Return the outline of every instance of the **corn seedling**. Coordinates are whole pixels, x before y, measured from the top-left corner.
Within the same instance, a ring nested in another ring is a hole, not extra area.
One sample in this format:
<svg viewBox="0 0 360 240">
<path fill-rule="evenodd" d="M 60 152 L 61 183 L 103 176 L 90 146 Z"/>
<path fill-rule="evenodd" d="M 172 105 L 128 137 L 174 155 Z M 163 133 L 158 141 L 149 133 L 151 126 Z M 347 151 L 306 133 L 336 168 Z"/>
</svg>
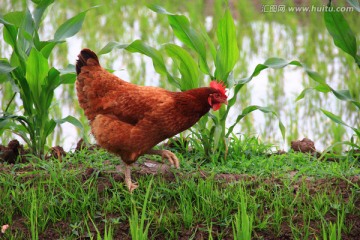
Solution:
<svg viewBox="0 0 360 240">
<path fill-rule="evenodd" d="M 44 0 L 36 6 L 32 14 L 28 8 L 23 11 L 16 11 L 8 13 L 0 17 L 0 23 L 4 25 L 3 34 L 3 39 L 13 50 L 10 59 L 0 59 L 0 82 L 10 81 L 13 86 L 14 93 L 0 119 L 0 135 L 4 130 L 9 130 L 18 135 L 26 142 L 32 153 L 39 157 L 44 157 L 44 151 L 47 137 L 53 132 L 56 125 L 68 122 L 82 129 L 82 124 L 72 116 L 68 116 L 62 119 L 50 119 L 50 111 L 55 89 L 62 84 L 74 83 L 75 79 L 74 67 L 72 66 L 64 70 L 59 70 L 49 65 L 49 58 L 52 51 L 57 44 L 65 42 L 66 39 L 76 34 L 80 29 L 85 17 L 86 11 L 83 12 L 69 19 L 58 28 L 54 35 L 54 39 L 46 41 L 40 40 L 39 33 L 39 28 L 45 13 L 48 6 L 52 4 L 54 0 Z M 8 111 L 18 93 L 23 104 L 23 115 L 17 115 Z"/>
</svg>

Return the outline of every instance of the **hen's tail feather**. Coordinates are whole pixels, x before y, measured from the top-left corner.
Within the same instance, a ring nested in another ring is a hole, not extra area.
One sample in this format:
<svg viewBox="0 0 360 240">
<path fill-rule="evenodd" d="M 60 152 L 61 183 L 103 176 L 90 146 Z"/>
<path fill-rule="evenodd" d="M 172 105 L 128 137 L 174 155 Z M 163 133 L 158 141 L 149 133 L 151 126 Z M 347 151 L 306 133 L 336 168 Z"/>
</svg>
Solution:
<svg viewBox="0 0 360 240">
<path fill-rule="evenodd" d="M 83 48 L 78 56 L 78 58 L 76 64 L 76 69 L 77 75 L 81 72 L 81 68 L 84 66 L 93 65 L 100 65 L 99 62 L 97 55 L 92 51 L 89 49 L 85 48 L 84 50 Z M 90 62 L 87 61 L 90 59 L 94 60 Z"/>
</svg>

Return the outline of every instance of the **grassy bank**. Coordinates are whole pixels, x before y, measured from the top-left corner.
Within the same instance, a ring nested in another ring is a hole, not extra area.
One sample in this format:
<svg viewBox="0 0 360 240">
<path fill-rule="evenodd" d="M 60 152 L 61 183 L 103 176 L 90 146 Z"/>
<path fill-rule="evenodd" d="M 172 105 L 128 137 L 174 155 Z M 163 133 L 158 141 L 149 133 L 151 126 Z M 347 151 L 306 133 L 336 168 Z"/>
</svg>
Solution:
<svg viewBox="0 0 360 240">
<path fill-rule="evenodd" d="M 201 152 L 185 148 L 174 149 L 181 162 L 181 170 L 167 168 L 160 173 L 148 171 L 157 159 L 142 158 L 133 171 L 133 176 L 140 186 L 133 194 L 129 194 L 123 183 L 123 175 L 117 171 L 121 167 L 118 159 L 102 150 L 83 150 L 69 154 L 61 160 L 53 159 L 44 162 L 33 158 L 27 163 L 19 163 L 14 165 L 0 164 L 0 225 L 9 224 L 10 228 L 0 238 L 11 239 L 142 239 L 145 235 L 150 239 L 251 239 L 282 239 L 341 239 L 355 239 L 360 232 L 359 163 L 352 155 L 332 158 L 333 161 L 319 160 L 307 154 L 290 152 L 282 155 L 268 153 L 268 148 L 254 139 L 233 142 L 227 160 L 219 158 L 209 159 L 204 157 Z"/>
</svg>

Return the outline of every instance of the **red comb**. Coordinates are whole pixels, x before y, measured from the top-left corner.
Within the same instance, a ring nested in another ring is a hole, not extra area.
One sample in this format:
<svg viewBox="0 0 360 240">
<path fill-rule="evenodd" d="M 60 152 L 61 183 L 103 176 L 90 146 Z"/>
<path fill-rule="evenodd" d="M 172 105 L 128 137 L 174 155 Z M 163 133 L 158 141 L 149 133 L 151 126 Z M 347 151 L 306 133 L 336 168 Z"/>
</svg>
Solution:
<svg viewBox="0 0 360 240">
<path fill-rule="evenodd" d="M 224 95 L 226 95 L 225 90 L 226 87 L 224 83 L 220 81 L 221 82 L 218 82 L 214 80 L 210 82 L 210 87 L 218 90 Z"/>
</svg>

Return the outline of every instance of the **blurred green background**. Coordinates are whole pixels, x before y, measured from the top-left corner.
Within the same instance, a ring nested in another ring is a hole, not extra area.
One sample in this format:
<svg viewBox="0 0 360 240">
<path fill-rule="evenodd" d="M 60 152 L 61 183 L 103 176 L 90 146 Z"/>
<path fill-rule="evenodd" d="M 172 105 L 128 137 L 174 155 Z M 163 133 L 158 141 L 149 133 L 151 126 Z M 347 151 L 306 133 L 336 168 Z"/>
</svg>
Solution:
<svg viewBox="0 0 360 240">
<path fill-rule="evenodd" d="M 356 100 L 360 99 L 360 83 L 359 70 L 351 57 L 336 48 L 330 35 L 325 28 L 322 11 L 328 1 L 285 1 L 259 0 L 255 1 L 245 0 L 230 0 L 229 5 L 237 25 L 237 34 L 240 58 L 233 75 L 234 80 L 249 76 L 258 63 L 263 63 L 268 57 L 279 57 L 289 60 L 299 60 L 324 77 L 329 85 L 336 89 L 349 89 Z M 187 15 L 195 29 L 205 28 L 212 38 L 216 38 L 216 24 L 224 12 L 226 2 L 222 0 L 144 1 L 132 1 L 118 0 L 106 1 L 94 0 L 82 1 L 56 0 L 43 22 L 42 39 L 51 39 L 57 27 L 67 19 L 91 7 L 100 5 L 87 13 L 82 29 L 77 35 L 55 49 L 51 58 L 51 64 L 61 68 L 74 63 L 80 50 L 85 47 L 98 51 L 110 41 L 129 43 L 137 39 L 142 39 L 148 44 L 159 49 L 161 45 L 170 41 L 180 43 L 174 36 L 164 15 L 157 15 L 145 6 L 150 3 L 159 4 L 170 12 L 177 12 Z M 254 104 L 273 107 L 279 114 L 286 128 L 286 142 L 283 141 L 275 119 L 271 116 L 256 112 L 245 118 L 234 131 L 239 134 L 258 136 L 262 141 L 273 144 L 281 149 L 287 149 L 291 140 L 307 137 L 314 140 L 316 148 L 321 150 L 333 143 L 351 138 L 352 131 L 334 123 L 320 112 L 321 107 L 341 116 L 350 126 L 359 126 L 360 122 L 359 112 L 345 102 L 338 101 L 332 94 L 326 95 L 312 92 L 299 102 L 294 101 L 304 88 L 316 85 L 300 68 L 289 67 L 280 70 L 269 69 L 264 71 L 240 91 L 240 100 L 231 115 L 234 119 L 243 107 Z M 116 70 L 115 74 L 128 81 L 142 85 L 160 86 L 170 90 L 177 90 L 162 77 L 155 73 L 150 59 L 139 54 L 132 54 L 122 50 L 115 50 L 99 58 L 104 67 Z M 58 89 L 51 113 L 58 119 L 70 114 L 87 123 L 78 105 L 74 85 L 65 85 Z M 77 130 L 69 124 L 64 124 L 56 130 L 49 146 L 62 145 L 67 150 L 74 148 L 80 137 L 76 134 Z M 0 15 L 15 10 L 25 10 L 26 0 L 2 0 L 0 4 Z M 359 39 L 359 12 L 349 10 L 342 13 Z M 3 111 L 12 95 L 10 82 L 0 86 L 0 104 Z M 9 58 L 11 51 L 2 39 L 0 45 L 0 56 Z M 0 137 L 3 144 L 15 137 L 9 133 Z M 336 1 L 334 5 L 346 7 L 346 1 Z M 12 106 L 14 111 L 21 111 L 21 104 Z M 4 26 L 0 25 L 0 34 Z M 209 79 L 204 79 L 204 85 Z"/>
</svg>

